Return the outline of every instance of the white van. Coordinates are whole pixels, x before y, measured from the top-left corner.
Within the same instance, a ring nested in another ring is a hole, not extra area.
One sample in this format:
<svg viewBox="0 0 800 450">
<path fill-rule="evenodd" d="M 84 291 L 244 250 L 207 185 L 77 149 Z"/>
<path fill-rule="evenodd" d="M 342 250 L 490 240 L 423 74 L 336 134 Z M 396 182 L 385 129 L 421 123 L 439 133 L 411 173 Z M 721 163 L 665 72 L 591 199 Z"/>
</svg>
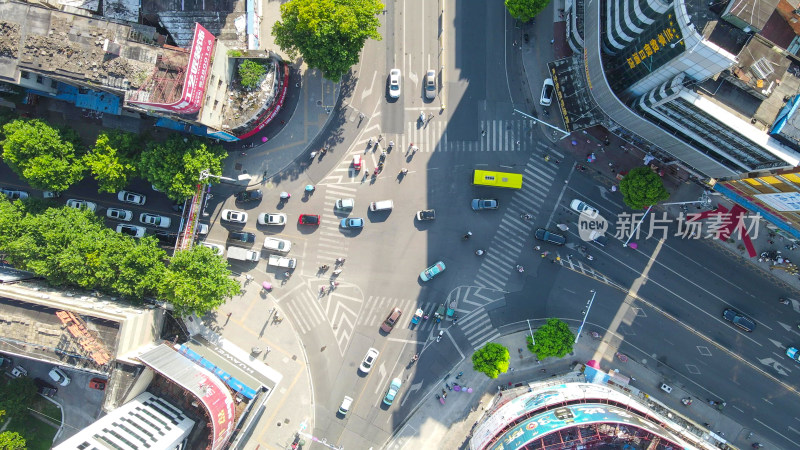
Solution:
<svg viewBox="0 0 800 450">
<path fill-rule="evenodd" d="M 393 207 L 393 201 L 391 200 L 382 200 L 384 201 L 372 202 L 370 205 L 369 210 L 375 212 L 373 211 L 378 211 L 391 210 Z"/>
<path fill-rule="evenodd" d="M 338 413 L 344 416 L 348 413 L 348 412 L 351 406 L 353 400 L 350 396 L 345 396 L 342 403 L 339 408 Z"/>
</svg>

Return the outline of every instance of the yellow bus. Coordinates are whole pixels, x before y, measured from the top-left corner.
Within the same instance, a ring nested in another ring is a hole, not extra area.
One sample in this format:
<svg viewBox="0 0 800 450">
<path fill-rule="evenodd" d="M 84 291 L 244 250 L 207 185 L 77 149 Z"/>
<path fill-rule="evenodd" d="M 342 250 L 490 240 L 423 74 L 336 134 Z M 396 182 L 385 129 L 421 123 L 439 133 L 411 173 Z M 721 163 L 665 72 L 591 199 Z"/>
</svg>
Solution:
<svg viewBox="0 0 800 450">
<path fill-rule="evenodd" d="M 520 189 L 523 181 L 522 174 L 506 173 L 502 172 L 478 170 L 474 170 L 473 177 L 473 184 L 478 185 L 507 188 Z"/>
</svg>

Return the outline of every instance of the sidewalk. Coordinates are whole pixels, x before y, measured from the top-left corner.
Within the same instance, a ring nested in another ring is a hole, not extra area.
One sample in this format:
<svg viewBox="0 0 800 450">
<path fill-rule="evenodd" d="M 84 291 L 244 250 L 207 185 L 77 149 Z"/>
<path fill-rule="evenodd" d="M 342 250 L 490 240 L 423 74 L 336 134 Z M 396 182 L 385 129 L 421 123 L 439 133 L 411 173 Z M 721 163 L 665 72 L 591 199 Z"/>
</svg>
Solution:
<svg viewBox="0 0 800 450">
<path fill-rule="evenodd" d="M 687 429 L 697 429 L 707 443 L 726 442 L 740 448 L 748 447 L 754 442 L 761 442 L 768 448 L 773 448 L 758 435 L 746 440 L 749 431 L 724 415 L 724 408 L 711 407 L 705 399 L 694 397 L 678 383 L 670 382 L 673 389 L 670 395 L 659 389 L 665 378 L 658 373 L 630 358 L 624 363 L 614 357 L 614 351 L 603 342 L 591 338 L 589 331 L 583 333 L 572 354 L 560 359 L 549 358 L 540 362 L 525 348 L 528 331 L 520 331 L 503 336 L 493 341 L 508 347 L 511 354 L 510 371 L 493 380 L 473 370 L 469 357 L 454 367 L 448 378 L 431 387 L 406 421 L 387 443 L 386 449 L 411 449 L 430 448 L 432 442 L 439 448 L 466 448 L 475 425 L 492 405 L 499 391 L 498 387 L 503 386 L 502 395 L 512 395 L 515 388 L 528 392 L 528 383 L 540 383 L 550 380 L 560 382 L 587 382 L 581 370 L 582 364 L 594 358 L 604 372 L 618 370 L 622 378 L 629 377 L 631 394 L 647 400 L 656 409 L 662 411 L 661 403 L 672 410 L 673 420 L 679 422 L 683 420 Z M 433 394 L 440 394 L 445 382 L 451 385 L 455 382 L 473 389 L 473 394 L 447 391 L 446 405 L 441 405 Z M 686 397 L 693 397 L 693 403 L 687 407 L 680 400 Z M 463 376 L 456 381 L 455 375 L 463 371 Z M 598 348 L 608 348 L 604 353 L 598 353 Z M 417 364 L 425 364 L 424 357 Z"/>
</svg>

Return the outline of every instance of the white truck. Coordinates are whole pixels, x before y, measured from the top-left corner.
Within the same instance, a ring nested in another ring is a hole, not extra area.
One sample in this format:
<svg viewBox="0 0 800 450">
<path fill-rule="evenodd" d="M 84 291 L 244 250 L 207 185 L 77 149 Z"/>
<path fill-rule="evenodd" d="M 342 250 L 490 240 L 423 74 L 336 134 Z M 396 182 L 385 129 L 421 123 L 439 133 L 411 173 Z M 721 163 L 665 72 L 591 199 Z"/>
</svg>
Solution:
<svg viewBox="0 0 800 450">
<path fill-rule="evenodd" d="M 227 252 L 227 258 L 234 259 L 244 261 L 260 261 L 260 253 L 258 252 L 239 247 L 233 246 L 229 246 Z"/>
<path fill-rule="evenodd" d="M 268 265 L 276 266 L 293 269 L 296 267 L 296 259 L 294 258 L 283 257 L 278 255 L 269 255 Z"/>
</svg>

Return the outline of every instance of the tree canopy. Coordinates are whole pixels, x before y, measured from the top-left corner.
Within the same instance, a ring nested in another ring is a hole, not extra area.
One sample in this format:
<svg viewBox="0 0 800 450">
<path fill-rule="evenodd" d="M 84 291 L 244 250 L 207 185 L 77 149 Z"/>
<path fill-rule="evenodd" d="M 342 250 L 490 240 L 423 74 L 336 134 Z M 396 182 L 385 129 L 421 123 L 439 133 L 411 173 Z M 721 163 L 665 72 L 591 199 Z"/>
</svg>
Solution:
<svg viewBox="0 0 800 450">
<path fill-rule="evenodd" d="M 505 0 L 505 5 L 509 13 L 513 18 L 525 22 L 529 21 L 539 14 L 550 2 L 550 0 Z"/>
<path fill-rule="evenodd" d="M 19 433 L 10 431 L 0 432 L 0 450 L 26 450 L 27 442 Z"/>
<path fill-rule="evenodd" d="M 180 136 L 175 136 L 162 143 L 155 143 L 148 149 L 141 154 L 138 168 L 144 178 L 166 193 L 169 198 L 176 201 L 181 201 L 194 195 L 201 171 L 208 169 L 211 174 L 222 175 L 222 162 L 228 155 L 220 145 L 207 146 L 202 140 Z M 203 183 L 218 183 L 217 178 L 209 177 Z"/>
<path fill-rule="evenodd" d="M 18 119 L 5 124 L 3 128 L 4 139 L 2 143 L 3 149 L 2 157 L 12 170 L 34 188 L 46 190 L 63 191 L 83 178 L 84 167 L 73 143 L 75 136 L 70 132 L 66 140 L 60 131 L 39 120 L 22 120 Z"/>
<path fill-rule="evenodd" d="M 622 193 L 624 203 L 629 207 L 633 209 L 645 209 L 669 198 L 670 194 L 666 189 L 660 176 L 647 166 L 639 166 L 629 171 L 620 182 L 620 192 Z"/>
<path fill-rule="evenodd" d="M 140 141 L 137 135 L 130 133 L 113 130 L 100 133 L 94 147 L 84 158 L 84 162 L 99 186 L 98 191 L 113 193 L 123 189 L 128 185 L 129 181 L 136 173 L 136 157 L 141 145 Z"/>
<path fill-rule="evenodd" d="M 200 316 L 211 310 L 215 309 L 240 291 L 240 286 L 238 282 L 230 278 L 231 274 L 227 266 L 227 262 L 218 256 L 209 248 L 202 246 L 195 246 L 191 250 L 178 252 L 171 258 L 170 263 L 164 276 L 164 281 L 161 285 L 161 298 L 174 304 L 177 315 L 181 316 L 194 313 Z"/>
<path fill-rule="evenodd" d="M 508 370 L 510 362 L 510 354 L 507 348 L 499 344 L 490 342 L 480 349 L 473 353 L 472 358 L 473 366 L 474 370 L 481 372 L 494 379 Z"/>
<path fill-rule="evenodd" d="M 558 319 L 552 318 L 534 333 L 535 345 L 531 341 L 531 336 L 527 337 L 528 344 L 527 348 L 541 360 L 550 357 L 555 356 L 560 358 L 572 352 L 574 343 L 575 336 L 571 331 L 566 323 Z"/>
<path fill-rule="evenodd" d="M 338 81 L 354 65 L 358 62 L 360 53 L 367 39 L 382 40 L 378 30 L 380 23 L 377 16 L 384 10 L 384 4 L 377 0 L 292 0 L 281 5 L 281 19 L 274 24 L 272 32 L 276 43 L 294 60 L 300 53 L 308 67 L 320 69 L 327 80 Z"/>
<path fill-rule="evenodd" d="M 241 85 L 246 88 L 253 88 L 257 86 L 266 71 L 265 67 L 260 63 L 249 59 L 241 62 L 238 68 L 239 76 Z"/>
<path fill-rule="evenodd" d="M 0 410 L 4 411 L 12 418 L 17 418 L 27 416 L 28 412 L 28 408 L 37 394 L 36 387 L 30 377 L 19 377 L 11 379 L 6 383 L 0 383 Z"/>
</svg>

